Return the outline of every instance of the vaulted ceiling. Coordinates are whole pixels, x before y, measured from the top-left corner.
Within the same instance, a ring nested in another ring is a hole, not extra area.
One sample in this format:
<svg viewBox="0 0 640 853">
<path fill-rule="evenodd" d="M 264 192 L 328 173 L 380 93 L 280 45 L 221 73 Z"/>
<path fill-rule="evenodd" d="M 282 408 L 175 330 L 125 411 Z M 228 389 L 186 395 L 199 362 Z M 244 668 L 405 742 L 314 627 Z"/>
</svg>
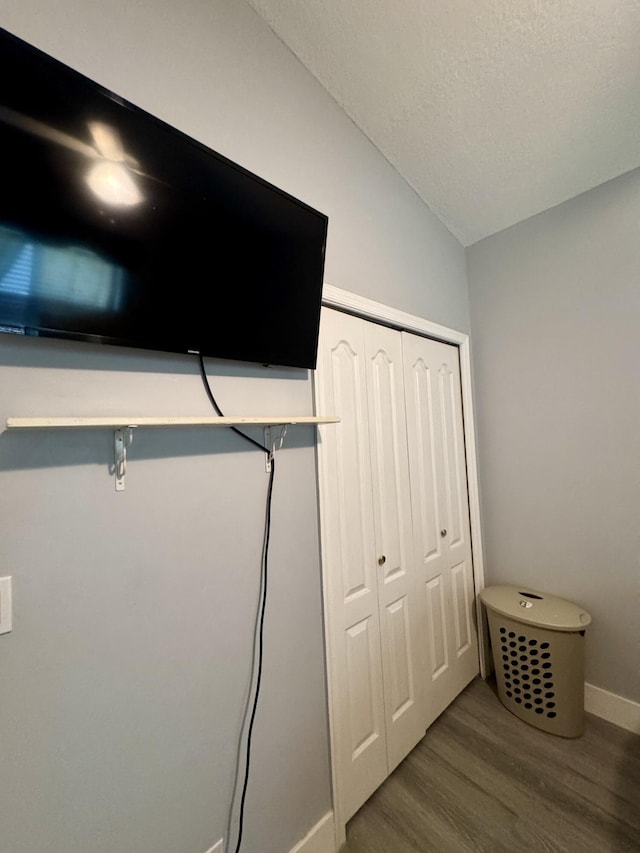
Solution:
<svg viewBox="0 0 640 853">
<path fill-rule="evenodd" d="M 562 202 L 640 165 L 640 0 L 248 0 L 255 9 L 437 215 L 465 246 Z"/>
</svg>

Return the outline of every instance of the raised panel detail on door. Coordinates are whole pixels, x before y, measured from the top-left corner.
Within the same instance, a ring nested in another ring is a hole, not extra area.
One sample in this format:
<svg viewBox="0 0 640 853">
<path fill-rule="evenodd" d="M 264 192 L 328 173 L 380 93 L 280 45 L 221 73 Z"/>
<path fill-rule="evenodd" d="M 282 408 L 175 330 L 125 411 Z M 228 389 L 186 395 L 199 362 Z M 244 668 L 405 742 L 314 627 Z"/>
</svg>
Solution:
<svg viewBox="0 0 640 853">
<path fill-rule="evenodd" d="M 427 642 L 430 678 L 434 680 L 448 669 L 448 654 L 447 621 L 444 596 L 444 586 L 442 576 L 438 574 L 424 584 L 427 607 Z"/>
<path fill-rule="evenodd" d="M 355 351 L 346 339 L 339 339 L 329 354 L 331 364 L 330 379 L 333 386 L 333 403 L 336 409 L 349 413 L 340 423 L 340 441 L 335 444 L 335 458 L 336 496 L 339 510 L 336 520 L 339 526 L 340 559 L 345 600 L 371 591 L 375 581 L 370 559 L 371 537 L 371 528 L 367 513 L 367 496 L 362 491 L 370 488 L 367 472 L 368 460 L 366 453 L 367 441 L 367 432 L 365 404 L 360 389 L 362 383 L 360 374 L 362 354 Z"/>
<path fill-rule="evenodd" d="M 470 591 L 467 581 L 466 563 L 460 563 L 451 569 L 453 600 L 453 610 L 455 618 L 456 644 L 456 655 L 459 657 L 467 651 L 471 644 L 471 633 L 470 616 L 468 604 Z"/>
<path fill-rule="evenodd" d="M 371 449 L 373 458 L 374 484 L 379 499 L 375 504 L 376 521 L 379 532 L 377 538 L 386 555 L 383 571 L 385 580 L 405 570 L 401 556 L 401 540 L 404 524 L 401 491 L 407 484 L 403 482 L 399 472 L 396 400 L 395 376 L 398 366 L 391 362 L 387 351 L 375 347 L 373 355 L 369 355 L 368 369 L 371 382 L 368 388 L 368 395 L 373 413 L 373 420 L 370 424 Z"/>
<path fill-rule="evenodd" d="M 414 693 L 413 675 L 410 665 L 411 658 L 410 621 L 408 614 L 408 604 L 405 596 L 389 604 L 386 609 L 387 633 L 391 643 L 390 653 L 394 663 L 391 682 L 389 686 L 393 721 L 397 720 L 412 705 Z"/>
<path fill-rule="evenodd" d="M 405 393 L 412 396 L 414 403 L 411 411 L 416 422 L 410 426 L 415 434 L 422 436 L 422 441 L 416 445 L 417 464 L 412 472 L 413 488 L 419 492 L 419 513 L 413 507 L 414 529 L 421 543 L 421 553 L 419 557 L 425 565 L 440 556 L 439 511 L 436 499 L 437 495 L 437 480 L 434 435 L 434 424 L 432 391 L 433 385 L 429 367 L 419 357 L 412 367 L 411 382 L 405 389 Z"/>
<path fill-rule="evenodd" d="M 473 584 L 470 580 L 472 563 L 459 363 L 457 347 L 403 332 L 403 342 L 407 416 L 408 451 L 410 460 L 412 507 L 416 537 L 415 548 L 428 603 L 427 658 L 430 662 L 431 684 L 427 692 L 427 726 L 439 715 L 479 671 Z M 434 525 L 438 532 L 439 545 L 436 552 L 432 546 Z M 432 484 L 432 489 L 426 489 L 425 483 Z"/>
<path fill-rule="evenodd" d="M 354 760 L 380 736 L 385 724 L 376 698 L 376 692 L 370 676 L 373 668 L 372 659 L 379 654 L 379 638 L 372 633 L 370 619 L 365 619 L 346 630 L 347 681 L 349 686 L 349 711 L 351 754 Z"/>
<path fill-rule="evenodd" d="M 442 425 L 441 431 L 443 446 L 442 458 L 444 469 L 444 493 L 447 509 L 448 545 L 452 548 L 464 543 L 463 533 L 464 517 L 468 515 L 468 509 L 466 489 L 466 477 L 460 469 L 460 462 L 464 463 L 464 452 L 461 448 L 462 438 L 458 430 L 458 420 L 456 416 L 456 406 L 458 402 L 456 391 L 456 376 L 448 364 L 442 364 L 439 369 L 439 400 Z"/>
</svg>

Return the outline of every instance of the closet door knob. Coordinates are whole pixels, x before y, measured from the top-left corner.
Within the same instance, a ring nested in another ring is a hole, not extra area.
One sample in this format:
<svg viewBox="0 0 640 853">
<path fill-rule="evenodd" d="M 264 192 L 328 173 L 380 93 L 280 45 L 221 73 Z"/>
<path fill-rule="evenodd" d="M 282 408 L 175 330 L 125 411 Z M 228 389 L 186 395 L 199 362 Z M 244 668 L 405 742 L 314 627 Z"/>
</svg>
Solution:
<svg viewBox="0 0 640 853">
<path fill-rule="evenodd" d="M 446 529 L 442 529 L 440 532 L 441 537 L 443 537 L 443 538 L 447 535 L 447 531 Z"/>
<path fill-rule="evenodd" d="M 386 560 L 386 557 L 387 556 L 383 555 L 378 558 L 378 564 L 381 566 L 385 564 Z"/>
</svg>

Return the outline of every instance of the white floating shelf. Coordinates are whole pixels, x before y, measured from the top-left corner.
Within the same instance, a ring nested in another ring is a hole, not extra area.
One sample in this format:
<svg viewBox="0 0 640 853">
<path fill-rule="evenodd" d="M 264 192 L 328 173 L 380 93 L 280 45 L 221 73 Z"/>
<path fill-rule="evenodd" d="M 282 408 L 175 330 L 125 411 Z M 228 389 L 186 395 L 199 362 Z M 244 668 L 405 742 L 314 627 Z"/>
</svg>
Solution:
<svg viewBox="0 0 640 853">
<path fill-rule="evenodd" d="M 341 419 L 333 416 L 268 416 L 264 417 L 234 416 L 188 416 L 136 417 L 113 416 L 109 417 L 7 417 L 6 424 L 7 429 L 45 429 L 82 428 L 102 428 L 121 429 L 141 427 L 168 426 L 221 426 L 225 427 L 243 425 L 269 426 L 280 425 L 312 425 L 336 423 Z"/>
<path fill-rule="evenodd" d="M 278 426 L 282 427 L 280 439 L 275 443 L 280 447 L 288 425 L 317 425 L 338 423 L 340 418 L 333 416 L 267 416 L 263 417 L 249 416 L 181 416 L 139 417 L 111 416 L 109 417 L 7 417 L 6 422 L 7 429 L 91 429 L 106 428 L 114 430 L 114 467 L 116 491 L 122 491 L 124 486 L 127 458 L 127 449 L 133 439 L 133 430 L 142 427 L 206 426 L 221 427 L 248 426 L 261 426 L 265 428 L 265 447 L 272 447 L 272 451 L 266 462 L 266 470 L 271 471 L 271 459 L 276 448 L 271 442 L 271 427 Z"/>
</svg>

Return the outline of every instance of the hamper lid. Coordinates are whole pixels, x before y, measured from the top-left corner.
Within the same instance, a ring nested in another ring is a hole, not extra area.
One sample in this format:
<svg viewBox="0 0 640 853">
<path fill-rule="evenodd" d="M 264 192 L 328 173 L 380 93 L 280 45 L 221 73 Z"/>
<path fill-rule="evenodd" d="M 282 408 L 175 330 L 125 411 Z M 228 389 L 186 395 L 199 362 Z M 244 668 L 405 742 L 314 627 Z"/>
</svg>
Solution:
<svg viewBox="0 0 640 853">
<path fill-rule="evenodd" d="M 503 615 L 524 623 L 561 631 L 576 631 L 585 629 L 591 622 L 591 616 L 579 605 L 571 601 L 523 586 L 499 585 L 487 587 L 480 592 L 480 599 L 489 608 Z"/>
</svg>

